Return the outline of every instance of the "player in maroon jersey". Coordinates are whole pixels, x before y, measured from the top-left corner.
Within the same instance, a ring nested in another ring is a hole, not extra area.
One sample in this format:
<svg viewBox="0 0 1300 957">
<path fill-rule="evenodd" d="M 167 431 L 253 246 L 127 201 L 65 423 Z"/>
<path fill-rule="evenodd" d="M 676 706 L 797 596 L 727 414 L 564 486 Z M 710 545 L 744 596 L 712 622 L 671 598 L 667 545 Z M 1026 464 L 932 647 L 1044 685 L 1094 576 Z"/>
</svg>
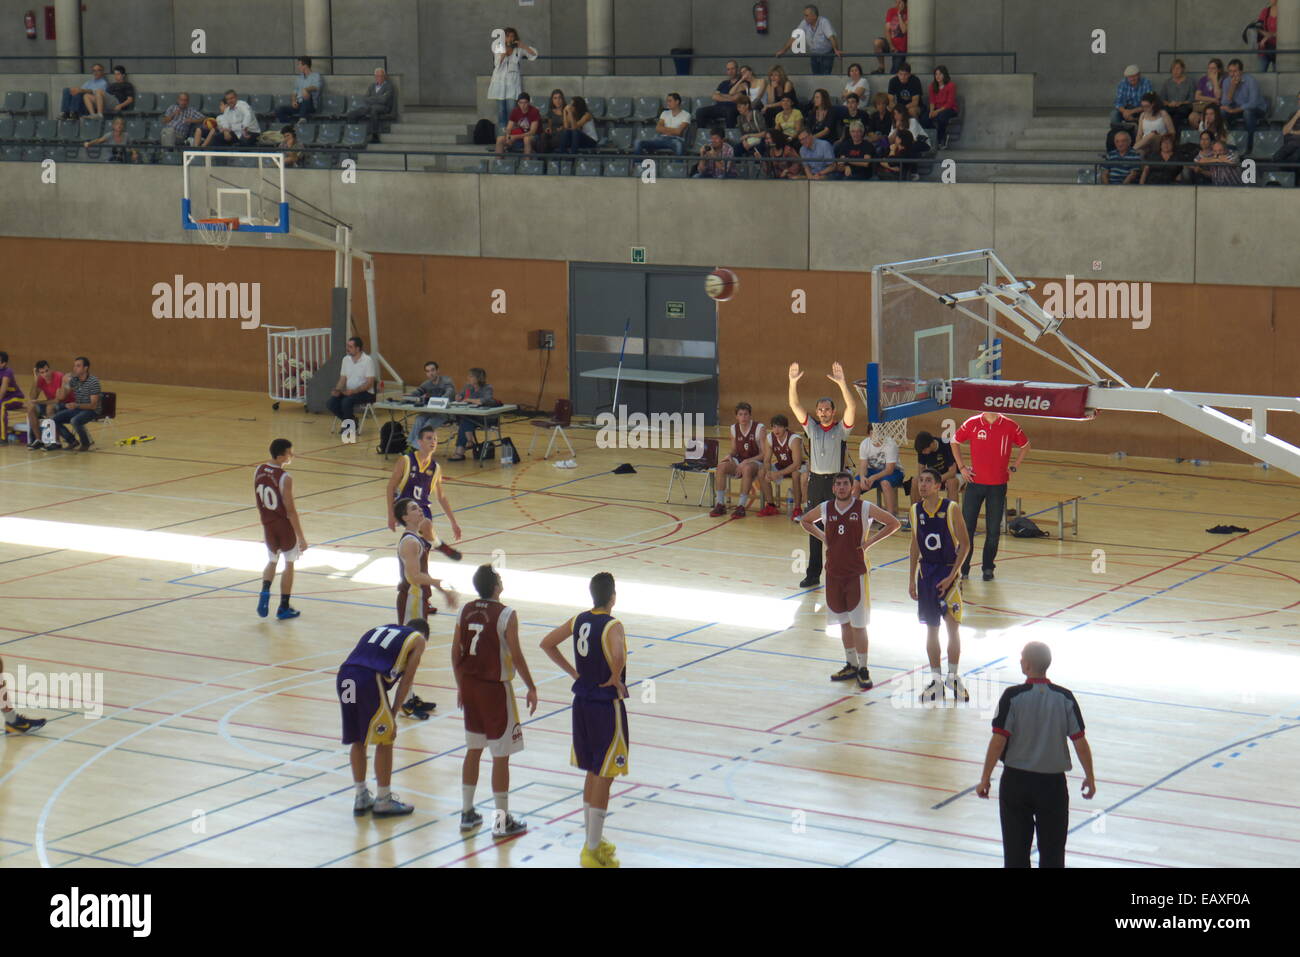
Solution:
<svg viewBox="0 0 1300 957">
<path fill-rule="evenodd" d="M 292 477 L 285 469 L 293 460 L 292 444 L 288 439 L 277 438 L 270 445 L 270 461 L 259 466 L 255 471 L 254 482 L 255 498 L 263 527 L 268 559 L 262 575 L 262 586 L 256 611 L 260 617 L 267 617 L 269 610 L 270 590 L 280 556 L 284 558 L 285 566 L 281 580 L 281 598 L 276 617 L 281 620 L 298 617 L 300 613 L 289 605 L 294 578 L 294 564 L 308 546 L 294 502 Z"/>
<path fill-rule="evenodd" d="M 857 498 L 854 478 L 842 470 L 833 477 L 831 500 L 813 507 L 801 517 L 801 523 L 806 531 L 825 544 L 827 581 L 825 588 L 827 626 L 839 623 L 846 656 L 846 666 L 830 677 L 833 682 L 856 679 L 861 690 L 870 690 L 872 683 L 867 665 L 868 641 L 867 632 L 870 610 L 868 549 L 901 528 L 899 520 L 890 512 Z M 869 529 L 873 521 L 881 524 L 880 530 L 873 533 Z M 823 521 L 824 531 L 816 526 L 817 521 Z"/>
<path fill-rule="evenodd" d="M 802 436 L 789 430 L 789 419 L 782 414 L 776 414 L 772 418 L 764 439 L 763 491 L 765 504 L 758 514 L 762 517 L 779 514 L 780 506 L 774 499 L 772 483 L 778 480 L 788 479 L 791 483 L 793 501 L 791 513 L 792 521 L 800 517 L 808 479 L 808 468 L 804 461 Z"/>
<path fill-rule="evenodd" d="M 724 504 L 730 478 L 734 475 L 740 479 L 741 486 L 738 506 L 733 512 L 733 517 L 745 517 L 749 494 L 754 482 L 760 475 L 763 463 L 763 447 L 764 425 L 753 421 L 752 406 L 746 402 L 739 402 L 735 408 L 735 421 L 730 428 L 732 443 L 730 456 L 718 463 L 715 482 L 716 504 L 709 514 L 714 517 L 723 516 L 726 511 Z"/>
<path fill-rule="evenodd" d="M 430 501 L 436 498 L 448 520 L 455 540 L 461 538 L 461 529 L 455 519 L 442 482 L 442 472 L 434 457 L 437 444 L 436 431 L 433 426 L 424 426 L 416 438 L 416 448 L 400 457 L 395 465 L 387 486 L 385 504 L 389 511 L 388 524 L 390 531 L 396 531 L 400 520 L 395 520 L 391 510 L 393 503 L 399 499 L 411 499 L 418 505 L 427 523 L 419 532 L 432 543 L 432 547 L 454 561 L 462 560 L 461 553 L 440 540 L 433 527 Z"/>
<path fill-rule="evenodd" d="M 3 714 L 4 728 L 4 734 L 22 734 L 38 730 L 46 724 L 46 719 L 36 719 L 28 718 L 21 714 L 15 709 L 6 680 L 3 659 L 0 659 L 0 710 Z"/>
<path fill-rule="evenodd" d="M 463 709 L 467 746 L 462 773 L 463 806 L 459 830 L 470 831 L 482 824 L 483 818 L 473 807 L 483 749 L 492 751 L 492 789 L 495 806 L 492 834 L 494 838 L 514 836 L 527 830 L 527 824 L 508 813 L 509 756 L 523 749 L 523 735 L 511 681 L 517 668 L 527 687 L 526 702 L 530 716 L 537 711 L 537 690 L 519 644 L 517 616 L 513 609 L 501 603 L 502 580 L 490 564 L 477 567 L 473 580 L 478 599 L 467 602 L 459 617 L 451 647 L 452 666 L 458 690 L 458 705 Z"/>
</svg>

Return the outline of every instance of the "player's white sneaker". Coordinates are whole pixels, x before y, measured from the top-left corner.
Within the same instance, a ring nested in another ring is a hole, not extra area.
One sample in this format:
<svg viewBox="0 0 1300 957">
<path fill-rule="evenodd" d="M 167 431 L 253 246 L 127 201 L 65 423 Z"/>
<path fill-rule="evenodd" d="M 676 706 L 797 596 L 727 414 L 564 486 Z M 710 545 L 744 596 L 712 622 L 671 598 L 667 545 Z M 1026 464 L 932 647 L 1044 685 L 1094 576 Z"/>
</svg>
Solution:
<svg viewBox="0 0 1300 957">
<path fill-rule="evenodd" d="M 375 800 L 371 792 L 367 788 L 355 797 L 353 813 L 355 817 L 360 817 L 371 811 L 375 804 Z"/>
<path fill-rule="evenodd" d="M 968 703 L 970 700 L 970 694 L 959 675 L 954 674 L 950 674 L 945 677 L 944 685 L 952 692 L 955 700 Z"/>
<path fill-rule="evenodd" d="M 921 702 L 935 702 L 944 700 L 944 683 L 937 678 L 932 678 L 921 693 L 920 698 Z"/>
</svg>

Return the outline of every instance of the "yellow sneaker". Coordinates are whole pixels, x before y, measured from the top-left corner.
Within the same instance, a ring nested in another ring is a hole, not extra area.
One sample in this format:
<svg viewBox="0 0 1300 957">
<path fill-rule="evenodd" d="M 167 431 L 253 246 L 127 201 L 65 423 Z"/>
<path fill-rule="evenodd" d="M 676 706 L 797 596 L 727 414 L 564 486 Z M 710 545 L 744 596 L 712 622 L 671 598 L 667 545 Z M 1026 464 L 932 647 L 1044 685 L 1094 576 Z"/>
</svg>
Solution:
<svg viewBox="0 0 1300 957">
<path fill-rule="evenodd" d="M 594 852 L 584 844 L 580 856 L 580 865 L 585 868 L 618 868 L 620 864 L 613 852 L 613 846 L 603 841 Z"/>
</svg>

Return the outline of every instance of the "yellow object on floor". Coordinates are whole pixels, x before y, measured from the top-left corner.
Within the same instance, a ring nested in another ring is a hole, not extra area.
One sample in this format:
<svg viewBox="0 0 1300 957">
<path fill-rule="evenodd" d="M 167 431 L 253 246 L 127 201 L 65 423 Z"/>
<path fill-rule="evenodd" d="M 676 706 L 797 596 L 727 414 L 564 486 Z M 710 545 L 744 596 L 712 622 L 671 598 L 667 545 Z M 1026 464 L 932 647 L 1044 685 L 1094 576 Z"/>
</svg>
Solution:
<svg viewBox="0 0 1300 957">
<path fill-rule="evenodd" d="M 139 436 L 132 436 L 119 440 L 116 444 L 119 446 L 131 446 L 155 440 L 155 437 L 150 435 L 141 435 Z"/>
</svg>

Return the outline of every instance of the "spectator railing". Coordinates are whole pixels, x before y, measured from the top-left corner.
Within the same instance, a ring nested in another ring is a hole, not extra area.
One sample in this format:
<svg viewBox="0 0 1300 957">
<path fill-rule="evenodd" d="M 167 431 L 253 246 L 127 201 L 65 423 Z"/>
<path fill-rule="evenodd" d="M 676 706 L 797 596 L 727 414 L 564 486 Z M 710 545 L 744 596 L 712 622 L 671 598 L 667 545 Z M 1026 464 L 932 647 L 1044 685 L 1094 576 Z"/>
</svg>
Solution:
<svg viewBox="0 0 1300 957">
<path fill-rule="evenodd" d="M 707 66 L 716 63 L 718 69 L 705 71 L 697 75 L 722 71 L 721 67 L 730 59 L 739 63 L 763 62 L 763 75 L 770 61 L 784 64 L 809 62 L 809 54 L 784 54 L 778 59 L 771 54 L 759 53 L 726 54 L 684 53 L 670 53 L 660 54 L 574 55 L 551 54 L 538 56 L 536 61 L 580 62 L 586 69 L 592 61 L 616 63 L 654 62 L 657 75 L 679 75 L 676 61 L 687 61 L 692 70 L 699 61 L 707 61 Z M 868 74 L 870 62 L 879 57 L 891 62 L 894 57 L 919 58 L 940 62 L 960 58 L 973 58 L 983 60 L 999 58 L 995 69 L 986 72 L 1005 73 L 1003 60 L 1010 59 L 1010 73 L 1017 73 L 1017 55 L 1015 51 L 939 52 L 912 51 L 906 54 L 870 52 L 844 52 L 839 58 L 836 75 L 847 72 L 849 63 L 861 61 Z M 590 74 L 585 68 L 580 75 L 631 75 L 627 74 Z M 670 71 L 665 73 L 665 61 L 669 61 Z M 960 72 L 969 73 L 976 71 L 965 69 Z"/>
<path fill-rule="evenodd" d="M 1172 66 L 1172 58 L 1187 58 L 1196 56 L 1213 57 L 1218 56 L 1226 62 L 1233 58 L 1241 59 L 1246 66 L 1248 72 L 1259 72 L 1250 68 L 1258 64 L 1247 62 L 1249 58 L 1255 58 L 1261 55 L 1272 57 L 1279 55 L 1283 56 L 1300 54 L 1300 49 L 1269 49 L 1263 50 L 1253 47 L 1238 47 L 1218 49 L 1178 49 L 1158 50 L 1156 73 L 1165 73 L 1164 58 L 1169 57 Z M 1188 76 L 1201 76 L 1203 64 L 1186 63 Z"/>
<path fill-rule="evenodd" d="M 111 73 L 113 66 L 120 61 L 127 66 L 131 74 L 165 72 L 141 65 L 157 61 L 168 62 L 175 66 L 183 63 L 187 69 L 170 72 L 187 73 L 275 73 L 288 72 L 287 64 L 292 64 L 298 54 L 285 53 L 272 55 L 156 55 L 133 54 L 92 56 L 86 55 L 0 55 L 0 72 L 11 72 L 4 67 L 11 61 L 26 62 L 42 62 L 51 65 L 35 72 L 66 73 L 88 73 L 91 65 L 99 62 Z M 374 68 L 383 67 L 387 73 L 388 63 L 386 54 L 369 56 L 319 56 L 312 59 L 333 65 L 355 61 L 374 65 L 355 74 L 343 73 L 336 69 L 332 69 L 332 75 L 362 75 L 373 73 Z M 272 69 L 252 69 L 248 66 L 253 60 L 272 65 Z M 79 63 L 79 69 L 69 70 L 59 65 L 74 61 Z M 233 64 L 233 70 L 224 65 Z"/>
</svg>

